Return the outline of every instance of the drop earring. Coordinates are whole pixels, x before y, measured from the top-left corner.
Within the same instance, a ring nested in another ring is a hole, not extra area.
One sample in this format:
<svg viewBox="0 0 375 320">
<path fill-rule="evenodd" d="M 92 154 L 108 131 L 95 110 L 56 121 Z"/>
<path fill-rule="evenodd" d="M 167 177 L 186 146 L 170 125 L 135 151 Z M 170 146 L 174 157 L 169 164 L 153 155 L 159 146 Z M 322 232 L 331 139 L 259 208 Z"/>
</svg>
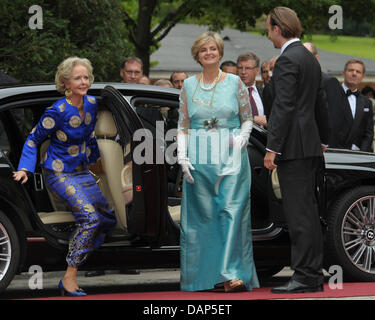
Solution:
<svg viewBox="0 0 375 320">
<path fill-rule="evenodd" d="M 66 97 L 70 97 L 72 95 L 72 91 L 70 89 L 66 89 L 65 91 L 65 95 Z"/>
</svg>

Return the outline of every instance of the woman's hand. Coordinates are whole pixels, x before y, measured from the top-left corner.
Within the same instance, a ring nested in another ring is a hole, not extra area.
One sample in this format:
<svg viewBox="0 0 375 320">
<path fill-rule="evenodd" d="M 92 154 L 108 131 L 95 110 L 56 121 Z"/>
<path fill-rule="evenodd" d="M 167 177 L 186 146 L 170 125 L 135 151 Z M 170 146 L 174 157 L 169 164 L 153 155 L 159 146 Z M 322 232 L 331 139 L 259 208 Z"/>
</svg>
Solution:
<svg viewBox="0 0 375 320">
<path fill-rule="evenodd" d="M 28 179 L 26 171 L 22 170 L 18 170 L 20 171 L 13 172 L 13 179 L 16 181 L 21 181 L 21 185 L 22 184 L 26 183 Z"/>
<path fill-rule="evenodd" d="M 96 163 L 92 164 L 89 165 L 89 170 L 96 175 L 103 174 L 105 173 L 103 161 L 101 157 L 99 157 Z"/>
</svg>

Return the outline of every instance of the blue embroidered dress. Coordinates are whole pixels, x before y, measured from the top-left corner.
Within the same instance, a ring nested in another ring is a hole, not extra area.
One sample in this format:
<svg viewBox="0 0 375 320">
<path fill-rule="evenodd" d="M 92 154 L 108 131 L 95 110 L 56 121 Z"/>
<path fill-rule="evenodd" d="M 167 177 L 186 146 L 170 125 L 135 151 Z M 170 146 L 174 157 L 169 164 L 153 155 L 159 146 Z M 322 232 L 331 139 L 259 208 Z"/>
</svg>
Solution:
<svg viewBox="0 0 375 320">
<path fill-rule="evenodd" d="M 183 180 L 183 191 L 181 209 L 181 289 L 185 291 L 195 291 L 212 289 L 216 284 L 237 278 L 243 280 L 248 291 L 259 285 L 253 258 L 250 210 L 250 196 L 251 174 L 247 148 L 235 149 L 231 144 L 231 136 L 239 134 L 242 121 L 252 121 L 252 118 L 247 89 L 238 76 L 226 73 L 226 77 L 210 90 L 200 88 L 196 75 L 184 81 L 180 99 L 178 130 L 189 134 L 188 156 L 195 170 L 190 171 L 194 179 L 194 184 L 190 184 Z"/>
<path fill-rule="evenodd" d="M 40 165 L 46 169 L 44 177 L 50 189 L 58 194 L 60 198 L 69 205 L 75 218 L 77 227 L 70 240 L 67 262 L 69 266 L 78 267 L 84 262 L 92 251 L 103 243 L 105 235 L 110 229 L 114 227 L 116 222 L 113 210 L 109 209 L 108 203 L 102 194 L 94 179 L 87 169 L 87 165 L 96 162 L 100 155 L 94 131 L 97 113 L 97 102 L 94 96 L 85 95 L 83 99 L 84 116 L 82 120 L 77 107 L 73 106 L 64 98 L 57 101 L 45 111 L 38 123 L 27 138 L 24 145 L 18 169 L 34 172 L 38 151 L 38 146 L 48 138 L 50 139 L 50 144 L 44 156 L 40 161 Z"/>
<path fill-rule="evenodd" d="M 77 107 L 70 105 L 65 98 L 58 100 L 50 107 L 46 109 L 39 122 L 28 137 L 25 143 L 21 158 L 19 163 L 18 170 L 23 169 L 32 172 L 36 171 L 35 170 L 38 149 L 37 146 L 50 136 L 50 145 L 45 155 L 45 159 L 41 159 L 40 165 L 45 168 L 58 172 L 72 172 L 78 165 L 83 164 L 95 163 L 100 156 L 99 151 L 94 132 L 97 113 L 97 105 L 95 97 L 85 95 L 83 105 L 85 113 L 84 119 L 82 120 Z"/>
</svg>

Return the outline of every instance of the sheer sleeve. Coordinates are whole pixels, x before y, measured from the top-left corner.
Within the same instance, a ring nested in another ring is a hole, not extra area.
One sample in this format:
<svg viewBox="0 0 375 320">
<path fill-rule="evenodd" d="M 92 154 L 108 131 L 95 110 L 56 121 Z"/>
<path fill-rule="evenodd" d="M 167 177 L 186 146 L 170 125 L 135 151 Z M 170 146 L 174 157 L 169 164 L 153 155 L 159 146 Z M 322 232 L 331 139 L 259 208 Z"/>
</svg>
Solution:
<svg viewBox="0 0 375 320">
<path fill-rule="evenodd" d="M 183 85 L 179 99 L 180 101 L 179 110 L 178 129 L 178 133 L 188 134 L 188 130 L 190 129 L 190 119 L 188 113 L 188 109 L 186 96 L 186 92 L 185 85 Z"/>
<path fill-rule="evenodd" d="M 239 78 L 238 90 L 238 94 L 239 114 L 241 124 L 246 121 L 253 121 L 253 117 L 251 109 L 248 91 L 244 83 Z"/>
</svg>

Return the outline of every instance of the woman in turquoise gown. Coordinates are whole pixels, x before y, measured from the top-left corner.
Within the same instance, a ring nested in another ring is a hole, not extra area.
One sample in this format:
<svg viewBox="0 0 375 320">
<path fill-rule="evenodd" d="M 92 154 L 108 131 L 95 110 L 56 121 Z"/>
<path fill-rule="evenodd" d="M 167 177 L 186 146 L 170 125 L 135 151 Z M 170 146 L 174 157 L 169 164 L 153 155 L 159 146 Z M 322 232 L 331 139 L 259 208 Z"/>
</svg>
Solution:
<svg viewBox="0 0 375 320">
<path fill-rule="evenodd" d="M 192 48 L 193 58 L 204 67 L 202 73 L 185 79 L 180 97 L 178 132 L 178 161 L 184 174 L 181 213 L 181 290 L 186 291 L 212 290 L 218 284 L 224 283 L 225 291 L 251 290 L 259 286 L 253 258 L 250 209 L 250 195 L 251 171 L 246 147 L 252 126 L 252 116 L 247 89 L 238 76 L 220 72 L 218 63 L 223 55 L 223 41 L 216 33 L 206 32 L 197 39 Z"/>
</svg>

